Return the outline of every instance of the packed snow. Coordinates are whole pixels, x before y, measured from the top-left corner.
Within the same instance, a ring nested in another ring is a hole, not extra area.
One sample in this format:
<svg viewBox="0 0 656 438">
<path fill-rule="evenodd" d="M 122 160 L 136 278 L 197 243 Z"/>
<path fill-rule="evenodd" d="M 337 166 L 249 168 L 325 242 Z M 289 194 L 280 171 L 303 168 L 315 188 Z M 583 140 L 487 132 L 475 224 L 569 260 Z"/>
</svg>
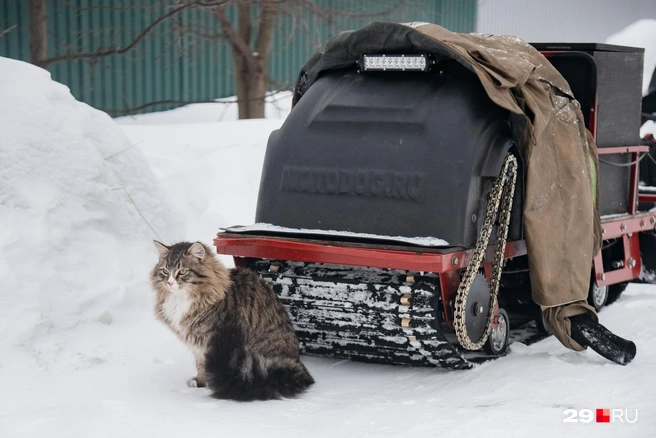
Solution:
<svg viewBox="0 0 656 438">
<path fill-rule="evenodd" d="M 156 125 L 169 124 L 202 123 L 221 121 L 233 121 L 238 119 L 238 110 L 235 97 L 219 99 L 213 102 L 191 104 L 171 110 L 135 116 L 127 116 L 114 119 L 122 125 L 139 125 L 152 124 Z M 282 91 L 268 94 L 266 98 L 265 111 L 268 118 L 284 119 L 289 112 L 292 95 L 291 91 Z"/>
<path fill-rule="evenodd" d="M 0 276 L 3 280 L 3 292 L 0 296 L 0 306 L 5 313 L 0 322 L 2 342 L 28 343 L 53 330 L 72 329 L 97 320 L 106 323 L 111 320 L 111 309 L 136 295 L 141 287 L 133 284 L 142 277 L 141 260 L 150 256 L 152 251 L 142 242 L 155 238 L 170 239 L 182 224 L 171 212 L 141 151 L 134 147 L 108 115 L 76 101 L 65 86 L 51 81 L 48 73 L 26 63 L 0 58 L 0 130 L 2 137 L 0 144 L 0 214 L 2 218 L 0 232 Z"/>
<path fill-rule="evenodd" d="M 209 242 L 222 227 L 253 223 L 260 172 L 268 135 L 283 123 L 287 109 L 265 120 L 222 120 L 216 111 L 228 111 L 225 104 L 208 104 L 192 116 L 183 110 L 119 120 L 120 126 L 102 113 L 74 100 L 67 88 L 50 80 L 48 73 L 28 64 L 0 58 L 0 276 L 3 285 L 0 297 L 0 437 L 73 437 L 358 436 L 508 436 L 647 437 L 656 429 L 655 339 L 656 286 L 632 284 L 617 302 L 600 312 L 601 321 L 610 329 L 636 342 L 639 352 L 634 362 L 625 367 L 614 365 L 592 352 L 568 351 L 552 337 L 533 345 L 511 344 L 509 355 L 467 371 L 375 365 L 307 356 L 302 358 L 317 383 L 300 399 L 249 403 L 212 400 L 207 390 L 187 387 L 185 381 L 195 373 L 191 352 L 151 314 L 153 296 L 147 277 L 158 256 L 151 240 L 158 238 L 168 244 L 183 239 Z M 626 409 L 632 420 L 636 409 L 639 417 L 635 423 L 566 423 L 565 409 Z"/>
<path fill-rule="evenodd" d="M 232 226 L 224 229 L 225 231 L 238 233 L 251 232 L 259 232 L 289 234 L 296 234 L 324 236 L 335 236 L 353 238 L 357 238 L 365 240 L 381 240 L 412 244 L 413 245 L 429 247 L 447 246 L 448 242 L 442 239 L 428 236 L 418 237 L 390 236 L 365 233 L 358 233 L 346 231 L 311 229 L 303 229 L 284 227 L 266 223 L 255 223 L 255 224 L 244 226 Z"/>
</svg>

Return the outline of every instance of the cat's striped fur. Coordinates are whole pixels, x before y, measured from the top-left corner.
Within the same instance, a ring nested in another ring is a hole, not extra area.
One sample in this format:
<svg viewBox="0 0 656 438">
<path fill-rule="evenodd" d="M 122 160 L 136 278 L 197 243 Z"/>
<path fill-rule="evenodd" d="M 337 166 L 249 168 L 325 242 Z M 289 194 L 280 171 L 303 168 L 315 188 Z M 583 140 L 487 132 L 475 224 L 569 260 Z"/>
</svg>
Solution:
<svg viewBox="0 0 656 438">
<path fill-rule="evenodd" d="M 287 313 L 270 286 L 250 270 L 244 268 L 226 269 L 209 248 L 199 242 L 194 243 L 184 242 L 168 246 L 154 241 L 161 256 L 151 275 L 152 284 L 156 293 L 155 316 L 167 325 L 195 354 L 198 375 L 188 381 L 189 386 L 209 386 L 214 397 L 244 401 L 273 399 L 298 396 L 315 382 L 299 359 L 298 341 Z"/>
</svg>

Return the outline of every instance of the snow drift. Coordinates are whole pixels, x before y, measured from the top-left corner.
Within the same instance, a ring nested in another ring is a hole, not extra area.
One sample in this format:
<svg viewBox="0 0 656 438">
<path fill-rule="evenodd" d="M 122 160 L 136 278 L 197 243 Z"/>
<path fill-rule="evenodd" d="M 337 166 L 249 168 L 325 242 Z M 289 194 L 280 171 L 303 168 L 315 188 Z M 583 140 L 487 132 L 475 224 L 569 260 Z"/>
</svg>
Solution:
<svg viewBox="0 0 656 438">
<path fill-rule="evenodd" d="M 111 322 L 112 308 L 126 299 L 150 298 L 143 290 L 134 288 L 135 279 L 146 281 L 154 251 L 151 241 L 159 234 L 164 238 L 177 228 L 148 165 L 140 151 L 132 146 L 121 130 L 108 115 L 75 100 L 67 87 L 51 80 L 47 71 L 23 62 L 0 58 L 0 130 L 2 137 L 0 144 L 0 274 L 3 286 L 0 296 L 0 342 L 22 342 L 55 328 L 67 328 L 89 321 Z"/>
</svg>

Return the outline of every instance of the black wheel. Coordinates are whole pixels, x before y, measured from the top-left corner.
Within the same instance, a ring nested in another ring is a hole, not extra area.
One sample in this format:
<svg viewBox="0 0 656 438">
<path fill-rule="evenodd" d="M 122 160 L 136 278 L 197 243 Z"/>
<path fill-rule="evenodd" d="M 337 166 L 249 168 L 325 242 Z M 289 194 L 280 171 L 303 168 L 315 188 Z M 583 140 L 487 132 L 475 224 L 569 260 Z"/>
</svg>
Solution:
<svg viewBox="0 0 656 438">
<path fill-rule="evenodd" d="M 501 308 L 499 308 L 498 322 L 497 327 L 493 328 L 492 329 L 488 338 L 483 348 L 486 353 L 490 355 L 495 355 L 495 356 L 503 354 L 506 350 L 509 342 L 509 337 L 510 327 L 508 314 Z"/>
<path fill-rule="evenodd" d="M 604 307 L 608 299 L 608 286 L 598 286 L 596 282 L 593 278 L 590 285 L 588 299 L 589 304 L 594 307 L 598 311 Z"/>
<path fill-rule="evenodd" d="M 628 286 L 628 282 L 623 282 L 615 284 L 608 286 L 608 297 L 606 305 L 609 305 L 616 301 Z"/>
<path fill-rule="evenodd" d="M 641 280 L 647 283 L 656 283 L 656 231 L 652 230 L 639 233 L 639 241 L 643 272 L 641 276 Z"/>
<path fill-rule="evenodd" d="M 550 334 L 551 332 L 549 331 L 545 322 L 543 313 L 541 308 L 538 306 L 536 311 L 534 320 L 535 320 L 536 327 L 539 333 L 544 334 Z"/>
</svg>

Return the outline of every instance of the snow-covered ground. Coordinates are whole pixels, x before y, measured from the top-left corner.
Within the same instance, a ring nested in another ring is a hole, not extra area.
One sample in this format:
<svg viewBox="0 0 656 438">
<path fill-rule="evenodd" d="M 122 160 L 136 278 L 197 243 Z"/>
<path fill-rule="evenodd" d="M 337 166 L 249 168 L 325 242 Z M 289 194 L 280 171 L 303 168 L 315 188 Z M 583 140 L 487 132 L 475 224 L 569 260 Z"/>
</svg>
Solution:
<svg viewBox="0 0 656 438">
<path fill-rule="evenodd" d="M 234 121 L 238 119 L 238 109 L 234 97 L 230 98 L 217 99 L 215 103 L 206 103 L 192 104 L 172 110 L 134 116 L 119 117 L 115 120 L 122 125 L 142 125 L 151 124 L 155 125 L 172 124 L 202 123 L 224 121 Z M 288 91 L 283 91 L 269 94 L 266 100 L 266 114 L 267 118 L 284 119 L 289 112 L 291 104 L 292 93 Z"/>
<path fill-rule="evenodd" d="M 168 243 L 185 238 L 209 243 L 220 227 L 253 223 L 260 171 L 268 134 L 283 123 L 284 109 L 272 119 L 242 121 L 216 115 L 234 110 L 220 104 L 120 120 L 120 127 L 102 113 L 75 101 L 64 87 L 51 81 L 45 72 L 27 64 L 0 58 L 0 345 L 0 437 L 75 437 L 356 436 L 506 436 L 649 437 L 656 431 L 656 323 L 656 285 L 630 285 L 619 301 L 601 312 L 601 321 L 615 332 L 635 341 L 639 349 L 635 361 L 626 367 L 614 365 L 589 351 L 578 353 L 565 349 L 553 337 L 530 346 L 513 343 L 507 356 L 466 371 L 372 365 L 313 357 L 302 358 L 317 382 L 301 399 L 247 403 L 212 400 L 206 390 L 188 388 L 184 381 L 195 373 L 191 355 L 175 336 L 154 319 L 148 275 L 158 256 L 151 239 L 159 238 Z M 603 424 L 563 423 L 565 409 L 628 409 L 632 420 L 638 409 L 638 422 Z"/>
</svg>

